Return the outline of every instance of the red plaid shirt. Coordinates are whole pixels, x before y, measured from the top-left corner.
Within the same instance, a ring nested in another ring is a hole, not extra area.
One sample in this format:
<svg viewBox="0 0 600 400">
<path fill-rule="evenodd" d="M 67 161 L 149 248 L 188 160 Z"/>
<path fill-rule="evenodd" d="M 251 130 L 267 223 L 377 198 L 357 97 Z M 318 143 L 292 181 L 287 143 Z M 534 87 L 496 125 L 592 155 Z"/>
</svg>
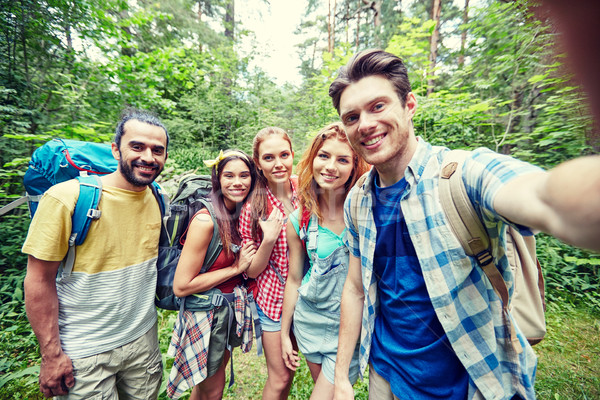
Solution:
<svg viewBox="0 0 600 400">
<path fill-rule="evenodd" d="M 269 264 L 259 276 L 255 279 L 259 290 L 255 300 L 264 314 L 273 320 L 280 321 L 283 303 L 284 286 L 274 270 L 276 268 L 284 280 L 287 280 L 289 266 L 288 263 L 288 249 L 287 244 L 286 229 L 284 225 L 275 244 L 269 260 Z M 251 204 L 249 202 L 244 205 L 239 218 L 239 230 L 243 244 L 253 241 L 257 247 L 260 246 L 260 241 L 257 242 L 253 240 L 251 230 L 252 222 L 251 218 L 252 214 Z M 284 205 L 275 196 L 268 187 L 266 192 L 271 210 L 275 206 L 285 215 Z M 292 203 L 294 208 L 298 208 L 297 192 L 294 184 L 292 184 Z"/>
</svg>

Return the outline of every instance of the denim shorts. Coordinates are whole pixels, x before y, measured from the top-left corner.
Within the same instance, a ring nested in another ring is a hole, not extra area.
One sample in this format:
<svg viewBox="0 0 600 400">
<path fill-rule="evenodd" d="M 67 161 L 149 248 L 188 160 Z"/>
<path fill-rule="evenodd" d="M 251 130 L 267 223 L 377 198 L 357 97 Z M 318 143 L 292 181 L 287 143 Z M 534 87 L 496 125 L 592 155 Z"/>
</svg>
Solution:
<svg viewBox="0 0 600 400">
<path fill-rule="evenodd" d="M 262 331 L 265 332 L 274 332 L 281 331 L 281 321 L 276 321 L 270 318 L 264 314 L 257 302 L 256 307 L 257 311 L 261 325 Z"/>
</svg>

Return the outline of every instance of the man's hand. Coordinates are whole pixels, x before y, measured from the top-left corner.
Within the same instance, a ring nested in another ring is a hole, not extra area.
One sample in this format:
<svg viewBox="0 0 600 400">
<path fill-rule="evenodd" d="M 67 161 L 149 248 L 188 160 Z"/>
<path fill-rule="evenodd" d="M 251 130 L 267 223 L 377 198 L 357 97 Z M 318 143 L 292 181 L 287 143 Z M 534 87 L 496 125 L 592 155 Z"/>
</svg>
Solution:
<svg viewBox="0 0 600 400">
<path fill-rule="evenodd" d="M 73 387 L 75 383 L 72 364 L 71 360 L 62 350 L 56 357 L 48 357 L 42 356 L 42 361 L 40 370 L 39 381 L 40 389 L 43 395 L 47 398 L 59 395 L 64 395 L 68 394 L 69 389 Z"/>
</svg>

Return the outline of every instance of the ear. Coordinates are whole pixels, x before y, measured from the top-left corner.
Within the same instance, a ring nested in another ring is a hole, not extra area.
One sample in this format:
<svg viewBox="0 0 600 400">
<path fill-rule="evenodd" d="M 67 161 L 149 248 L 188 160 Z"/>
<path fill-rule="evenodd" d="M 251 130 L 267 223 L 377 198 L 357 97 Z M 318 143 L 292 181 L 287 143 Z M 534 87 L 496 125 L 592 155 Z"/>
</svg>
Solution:
<svg viewBox="0 0 600 400">
<path fill-rule="evenodd" d="M 409 92 L 406 97 L 405 104 L 405 108 L 411 119 L 413 119 L 412 118 L 416 112 L 417 106 L 417 100 L 413 92 Z"/>
<path fill-rule="evenodd" d="M 120 152 L 118 147 L 116 143 L 114 141 L 111 145 L 112 154 L 113 156 L 116 160 L 120 160 Z"/>
</svg>

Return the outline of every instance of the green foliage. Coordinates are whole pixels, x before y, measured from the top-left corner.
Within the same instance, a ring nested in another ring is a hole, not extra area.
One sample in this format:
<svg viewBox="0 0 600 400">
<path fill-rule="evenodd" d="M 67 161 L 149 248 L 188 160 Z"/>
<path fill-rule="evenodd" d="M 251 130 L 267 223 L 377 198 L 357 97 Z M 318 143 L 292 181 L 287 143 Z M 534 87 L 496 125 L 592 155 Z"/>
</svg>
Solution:
<svg viewBox="0 0 600 400">
<path fill-rule="evenodd" d="M 415 17 L 406 17 L 399 26 L 396 33 L 391 39 L 387 46 L 386 51 L 396 55 L 403 59 L 409 73 L 409 79 L 411 83 L 412 89 L 415 94 L 424 95 L 427 90 L 427 73 L 429 66 L 429 38 L 431 35 L 431 31 L 435 26 L 435 22 L 431 20 L 423 21 Z"/>
<path fill-rule="evenodd" d="M 600 258 L 592 253 L 567 245 L 550 236 L 539 233 L 537 243 L 537 252 L 544 274 L 548 301 L 557 304 L 585 306 L 600 314 Z"/>
<path fill-rule="evenodd" d="M 24 270 L 27 261 L 27 257 L 21 253 L 21 247 L 25 239 L 30 220 L 26 206 L 20 206 L 16 212 L 2 216 L 0 220 L 2 227 L 0 230 L 0 254 L 3 254 L 0 258 L 0 273 L 5 270 Z"/>
<path fill-rule="evenodd" d="M 25 274 L 25 263 L 15 268 L 3 269 L 0 278 L 0 374 L 0 398 L 13 399 L 29 398 L 34 399 L 38 397 L 37 380 L 39 369 L 37 365 L 39 357 L 36 339 L 27 321 L 24 307 L 23 288 L 23 281 Z"/>
</svg>

